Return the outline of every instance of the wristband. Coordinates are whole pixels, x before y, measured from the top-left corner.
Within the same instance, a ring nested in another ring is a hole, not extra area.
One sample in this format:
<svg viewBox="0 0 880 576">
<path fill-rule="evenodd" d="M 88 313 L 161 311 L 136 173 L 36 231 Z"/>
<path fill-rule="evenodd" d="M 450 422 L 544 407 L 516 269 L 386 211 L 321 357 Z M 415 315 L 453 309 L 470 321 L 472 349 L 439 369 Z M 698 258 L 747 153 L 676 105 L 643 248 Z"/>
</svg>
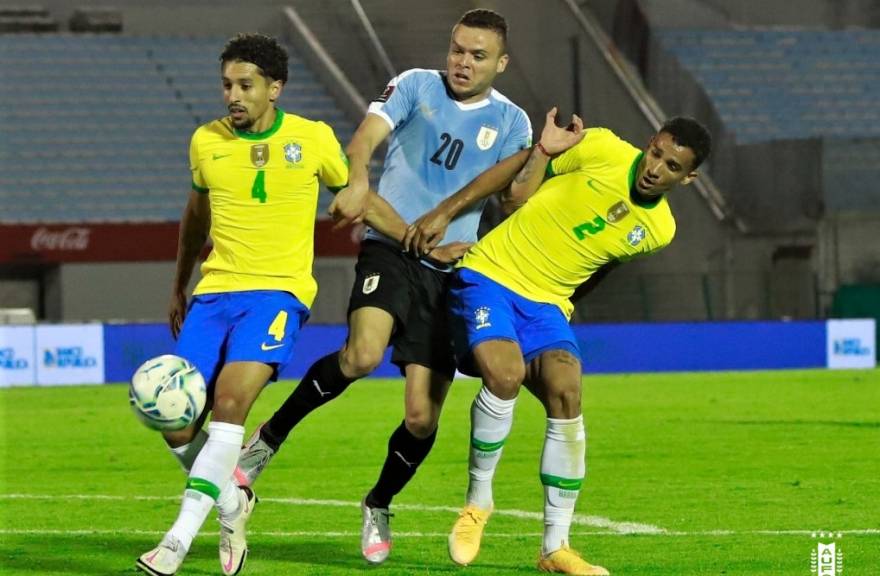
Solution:
<svg viewBox="0 0 880 576">
<path fill-rule="evenodd" d="M 534 146 L 538 149 L 546 156 L 549 158 L 552 158 L 552 156 L 541 143 L 540 141 Z"/>
</svg>

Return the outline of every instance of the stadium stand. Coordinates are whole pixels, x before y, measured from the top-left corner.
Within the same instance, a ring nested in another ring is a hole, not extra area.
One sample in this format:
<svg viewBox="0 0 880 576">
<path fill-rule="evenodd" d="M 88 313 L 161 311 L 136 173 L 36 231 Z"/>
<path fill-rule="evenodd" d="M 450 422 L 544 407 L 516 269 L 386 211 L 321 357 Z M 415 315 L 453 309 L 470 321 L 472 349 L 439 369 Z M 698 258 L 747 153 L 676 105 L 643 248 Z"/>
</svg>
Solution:
<svg viewBox="0 0 880 576">
<path fill-rule="evenodd" d="M 663 47 L 673 53 L 681 63 L 702 85 L 724 123 L 731 129 L 739 144 L 772 140 L 820 137 L 880 137 L 880 101 L 875 97 L 880 91 L 880 30 L 776 30 L 660 29 L 658 33 Z"/>
<path fill-rule="evenodd" d="M 15 102 L 14 121 L 0 125 L 0 158 L 5 169 L 0 177 L 0 200 L 6 208 L 0 218 L 7 223 L 64 222 L 177 221 L 185 199 L 188 140 L 194 127 L 223 114 L 217 57 L 226 38 L 138 37 L 110 35 L 48 35 L 20 34 L 0 36 L 0 97 L 7 102 Z M 342 143 L 349 140 L 354 127 L 290 46 L 290 78 L 279 104 L 284 110 L 331 123 Z M 325 192 L 322 198 L 324 205 L 330 200 Z"/>
</svg>

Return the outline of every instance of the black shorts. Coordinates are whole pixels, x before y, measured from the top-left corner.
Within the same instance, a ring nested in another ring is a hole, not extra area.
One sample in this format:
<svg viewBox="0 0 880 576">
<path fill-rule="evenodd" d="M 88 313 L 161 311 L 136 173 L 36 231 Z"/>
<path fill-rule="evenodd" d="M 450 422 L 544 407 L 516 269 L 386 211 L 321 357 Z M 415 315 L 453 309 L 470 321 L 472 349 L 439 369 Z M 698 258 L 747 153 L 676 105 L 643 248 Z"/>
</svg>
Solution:
<svg viewBox="0 0 880 576">
<path fill-rule="evenodd" d="M 411 255 L 395 247 L 379 241 L 368 240 L 363 242 L 356 266 L 356 276 L 349 303 L 348 314 L 362 307 L 375 307 L 387 311 L 394 319 L 394 330 L 390 343 L 393 347 L 392 362 L 400 368 L 403 375 L 406 364 L 420 364 L 451 378 L 456 373 L 451 334 L 449 327 L 447 293 L 452 274 L 430 268 Z"/>
</svg>

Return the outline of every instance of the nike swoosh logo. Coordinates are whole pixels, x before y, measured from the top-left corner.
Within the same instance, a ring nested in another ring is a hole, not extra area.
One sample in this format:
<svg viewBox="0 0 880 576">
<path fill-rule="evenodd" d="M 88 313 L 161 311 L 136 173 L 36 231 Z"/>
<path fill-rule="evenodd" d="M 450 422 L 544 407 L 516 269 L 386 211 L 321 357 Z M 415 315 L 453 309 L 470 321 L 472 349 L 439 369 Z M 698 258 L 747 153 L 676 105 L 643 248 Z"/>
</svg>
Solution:
<svg viewBox="0 0 880 576">
<path fill-rule="evenodd" d="M 157 550 L 154 551 L 152 555 L 149 556 L 146 560 L 146 562 L 152 562 L 159 553 L 161 551 L 157 549 Z"/>
<path fill-rule="evenodd" d="M 574 489 L 578 487 L 579 483 L 576 481 L 566 482 L 568 481 L 560 481 L 558 485 L 560 489 Z"/>
<path fill-rule="evenodd" d="M 601 195 L 602 191 L 597 188 L 594 184 L 594 179 L 590 179 L 587 181 L 587 185 L 595 191 L 600 193 Z"/>
<path fill-rule="evenodd" d="M 213 154 L 213 160 L 217 160 L 231 156 L 233 154 L 229 153 L 231 154 Z"/>
<path fill-rule="evenodd" d="M 274 345 L 269 345 L 265 343 L 261 343 L 261 350 L 266 351 L 268 351 L 276 349 L 281 347 L 285 345 L 282 343 Z"/>
</svg>

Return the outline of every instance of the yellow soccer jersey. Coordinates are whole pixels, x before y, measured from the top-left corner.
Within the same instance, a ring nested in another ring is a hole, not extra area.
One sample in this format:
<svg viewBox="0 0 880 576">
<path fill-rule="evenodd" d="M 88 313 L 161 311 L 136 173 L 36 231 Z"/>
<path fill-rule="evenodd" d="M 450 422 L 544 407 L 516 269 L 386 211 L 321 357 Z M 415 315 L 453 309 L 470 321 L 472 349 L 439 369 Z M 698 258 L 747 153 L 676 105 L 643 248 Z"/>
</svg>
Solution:
<svg viewBox="0 0 880 576">
<path fill-rule="evenodd" d="M 557 304 L 569 318 L 573 309 L 570 299 L 575 289 L 603 265 L 615 260 L 622 261 L 657 251 L 670 243 L 675 233 L 675 222 L 665 197 L 646 204 L 635 201 L 630 192 L 637 167 L 642 156 L 641 151 L 604 128 L 591 128 L 580 143 L 553 160 L 547 168 L 550 176 L 524 205 L 472 247 L 459 265 L 477 271 L 530 300 Z"/>
<path fill-rule="evenodd" d="M 332 130 L 328 125 L 285 113 L 278 108 L 273 126 L 262 134 L 236 131 L 226 117 L 198 127 L 191 139 L 190 155 L 193 188 L 200 193 L 208 193 L 210 198 L 212 251 L 201 267 L 203 277 L 193 294 L 255 290 L 279 290 L 293 293 L 305 306 L 310 307 L 317 292 L 317 285 L 312 275 L 314 248 L 314 230 L 320 179 L 333 190 L 345 186 L 348 180 L 347 160 Z"/>
</svg>

